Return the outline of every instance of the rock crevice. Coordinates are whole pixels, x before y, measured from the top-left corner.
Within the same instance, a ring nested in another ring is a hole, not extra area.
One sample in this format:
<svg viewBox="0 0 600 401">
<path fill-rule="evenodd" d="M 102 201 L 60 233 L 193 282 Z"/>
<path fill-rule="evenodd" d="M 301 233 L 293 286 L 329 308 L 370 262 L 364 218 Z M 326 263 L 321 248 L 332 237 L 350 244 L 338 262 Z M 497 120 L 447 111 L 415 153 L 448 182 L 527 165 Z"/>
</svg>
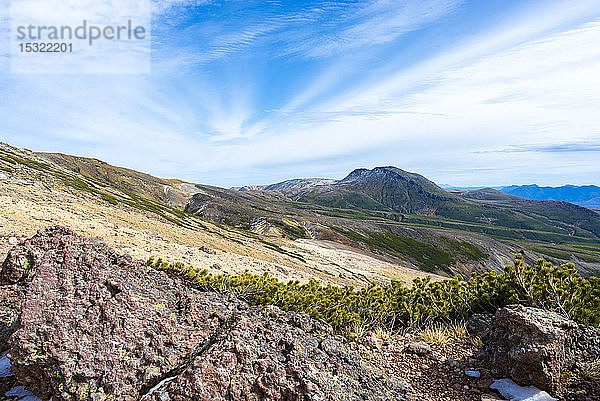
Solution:
<svg viewBox="0 0 600 401">
<path fill-rule="evenodd" d="M 227 334 L 235 324 L 236 318 L 235 310 L 225 321 L 221 322 L 219 326 L 205 341 L 200 344 L 191 352 L 185 357 L 182 363 L 171 370 L 143 385 L 139 392 L 140 397 L 140 401 L 149 399 L 153 392 L 160 390 L 163 384 L 164 385 L 180 376 L 186 369 L 188 369 L 195 359 L 200 356 L 216 343 L 223 340 Z M 212 318 L 219 317 L 215 315 L 210 317 Z"/>
</svg>

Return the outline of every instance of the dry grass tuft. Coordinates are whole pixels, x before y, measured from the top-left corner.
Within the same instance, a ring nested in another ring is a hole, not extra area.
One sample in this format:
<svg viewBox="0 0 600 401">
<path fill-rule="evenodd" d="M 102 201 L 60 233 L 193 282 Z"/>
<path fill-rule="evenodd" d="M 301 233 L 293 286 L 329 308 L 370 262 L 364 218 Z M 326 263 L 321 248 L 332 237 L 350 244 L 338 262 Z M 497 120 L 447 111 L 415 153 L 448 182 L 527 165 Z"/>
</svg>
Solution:
<svg viewBox="0 0 600 401">
<path fill-rule="evenodd" d="M 483 346 L 483 342 L 480 336 L 474 336 L 470 338 L 470 341 L 472 345 L 478 348 L 480 348 Z"/>
<path fill-rule="evenodd" d="M 464 322 L 455 322 L 448 326 L 448 330 L 450 331 L 450 336 L 455 339 L 464 339 L 469 337 L 469 334 L 466 327 L 466 323 Z"/>
<path fill-rule="evenodd" d="M 449 343 L 451 338 L 448 331 L 446 326 L 439 324 L 433 324 L 423 329 L 419 334 L 420 339 L 429 344 L 440 345 L 445 345 Z"/>
<path fill-rule="evenodd" d="M 433 324 L 423 329 L 419 333 L 419 338 L 428 344 L 441 345 L 448 345 L 452 339 L 463 339 L 469 336 L 464 322 L 455 322 L 450 324 Z"/>
<path fill-rule="evenodd" d="M 382 340 L 390 340 L 391 336 L 391 332 L 384 327 L 380 327 L 382 326 L 375 328 L 375 330 L 373 330 L 374 336 Z"/>
<path fill-rule="evenodd" d="M 355 341 L 361 339 L 365 337 L 367 332 L 366 326 L 362 324 L 357 322 L 358 323 L 355 323 L 351 326 L 346 328 L 346 337 L 350 339 Z"/>
<path fill-rule="evenodd" d="M 592 362 L 586 363 L 583 367 L 581 374 L 584 378 L 593 382 L 600 384 L 600 359 L 599 359 Z"/>
</svg>

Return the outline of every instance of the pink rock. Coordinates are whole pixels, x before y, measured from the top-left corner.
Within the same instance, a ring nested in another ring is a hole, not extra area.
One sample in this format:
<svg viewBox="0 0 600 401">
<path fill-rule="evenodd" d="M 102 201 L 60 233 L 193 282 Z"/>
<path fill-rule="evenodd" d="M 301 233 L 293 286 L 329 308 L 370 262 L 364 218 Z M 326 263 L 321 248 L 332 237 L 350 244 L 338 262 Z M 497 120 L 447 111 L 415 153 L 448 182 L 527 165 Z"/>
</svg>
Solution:
<svg viewBox="0 0 600 401">
<path fill-rule="evenodd" d="M 553 394 L 558 389 L 561 372 L 574 363 L 570 351 L 576 338 L 578 327 L 576 323 L 562 317 L 558 314 L 538 309 L 517 305 L 500 309 L 496 315 L 493 329 L 484 341 L 491 365 L 495 369 L 494 373 L 502 377 L 509 377 L 519 384 L 525 386 L 531 385 Z"/>
<path fill-rule="evenodd" d="M 66 401 L 118 401 L 257 400 L 326 400 L 343 393 L 347 400 L 406 400 L 407 388 L 404 383 L 382 376 L 346 346 L 342 339 L 334 335 L 331 327 L 304 314 L 286 313 L 275 307 L 251 307 L 235 298 L 191 288 L 175 275 L 157 271 L 116 252 L 99 240 L 80 236 L 65 227 L 50 227 L 11 250 L 0 271 L 0 305 L 11 304 L 11 318 L 20 318 L 20 325 L 8 325 L 9 319 L 0 319 L 0 335 L 8 339 L 13 373 L 22 381 L 28 378 L 32 390 L 43 400 Z"/>
</svg>

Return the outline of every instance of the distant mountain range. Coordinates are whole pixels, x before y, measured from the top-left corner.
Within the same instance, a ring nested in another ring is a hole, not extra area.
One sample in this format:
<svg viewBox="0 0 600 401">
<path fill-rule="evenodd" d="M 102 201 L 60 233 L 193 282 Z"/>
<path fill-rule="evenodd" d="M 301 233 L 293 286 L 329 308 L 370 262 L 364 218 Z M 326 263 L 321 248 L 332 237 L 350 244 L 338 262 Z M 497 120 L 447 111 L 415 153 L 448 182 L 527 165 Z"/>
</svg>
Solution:
<svg viewBox="0 0 600 401">
<path fill-rule="evenodd" d="M 26 169 L 48 175 L 77 191 L 99 198 L 113 205 L 123 205 L 155 214 L 174 224 L 194 230 L 204 230 L 203 221 L 216 222 L 220 229 L 260 242 L 268 248 L 303 263 L 304 258 L 266 240 L 275 237 L 287 240 L 324 241 L 334 247 L 349 247 L 387 261 L 429 272 L 451 275 L 502 268 L 513 259 L 515 253 L 522 253 L 530 263 L 543 256 L 559 263 L 573 261 L 581 271 L 591 274 L 600 271 L 600 214 L 592 210 L 566 202 L 530 200 L 493 189 L 463 190 L 444 189 L 421 175 L 390 166 L 354 170 L 340 180 L 315 178 L 289 180 L 274 184 L 230 189 L 159 178 L 135 171 L 110 165 L 98 160 L 61 154 L 31 153 L 0 144 L 0 168 L 12 174 L 15 169 Z"/>
<path fill-rule="evenodd" d="M 505 193 L 529 199 L 540 200 L 545 200 L 564 201 L 590 208 L 600 209 L 600 187 L 592 185 L 581 186 L 567 185 L 556 187 L 551 187 L 547 186 L 543 187 L 534 184 L 530 185 L 516 185 L 504 187 L 499 190 Z"/>
<path fill-rule="evenodd" d="M 260 190 L 273 191 L 291 189 L 300 189 L 311 188 L 316 186 L 325 185 L 329 185 L 333 184 L 338 181 L 333 179 L 315 178 L 307 178 L 303 179 L 292 179 L 277 183 L 268 185 L 255 185 L 251 186 L 235 187 L 231 189 L 242 191 L 253 191 Z"/>
<path fill-rule="evenodd" d="M 600 237 L 600 215 L 570 203 L 548 201 L 544 202 L 530 200 L 489 188 L 471 191 L 459 190 L 445 190 L 419 174 L 408 172 L 393 166 L 386 166 L 369 169 L 356 169 L 341 180 L 311 179 L 288 180 L 282 183 L 252 188 L 245 187 L 241 190 L 259 193 L 268 196 L 282 195 L 306 208 L 324 207 L 341 211 L 366 212 L 400 221 L 418 224 L 457 228 L 500 236 L 537 240 L 565 241 L 574 236 L 581 236 L 596 239 Z"/>
<path fill-rule="evenodd" d="M 592 185 L 581 186 L 567 185 L 557 187 L 543 186 L 539 186 L 535 184 L 529 185 L 514 185 L 502 187 L 458 187 L 446 185 L 442 185 L 441 188 L 448 191 L 477 191 L 487 189 L 494 189 L 509 195 L 512 195 L 531 200 L 541 200 L 562 201 L 589 208 L 600 209 L 600 187 Z M 361 169 L 357 169 L 349 176 L 342 180 L 320 178 L 292 179 L 274 184 L 237 187 L 231 189 L 242 191 L 270 191 L 299 190 L 347 182 L 362 174 L 366 174 L 371 170 Z"/>
</svg>

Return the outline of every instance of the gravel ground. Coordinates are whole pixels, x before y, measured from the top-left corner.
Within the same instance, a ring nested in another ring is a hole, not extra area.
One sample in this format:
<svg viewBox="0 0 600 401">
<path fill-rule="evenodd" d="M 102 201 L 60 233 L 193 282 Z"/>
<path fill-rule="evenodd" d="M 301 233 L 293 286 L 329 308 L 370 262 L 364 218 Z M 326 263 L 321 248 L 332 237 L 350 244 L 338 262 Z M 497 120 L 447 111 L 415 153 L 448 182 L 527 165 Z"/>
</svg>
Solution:
<svg viewBox="0 0 600 401">
<path fill-rule="evenodd" d="M 414 335 L 398 336 L 385 340 L 380 340 L 373 336 L 367 336 L 366 339 L 354 345 L 365 359 L 371 361 L 382 369 L 387 375 L 400 378 L 410 384 L 414 391 L 414 400 L 433 401 L 482 401 L 482 395 L 496 396 L 489 388 L 491 381 L 489 377 L 485 377 L 485 370 L 480 368 L 474 358 L 478 350 L 478 346 L 473 345 L 472 339 L 451 340 L 447 345 L 431 345 L 431 352 L 424 355 L 419 355 L 408 352 L 405 348 L 410 344 L 420 341 L 418 337 Z M 464 371 L 473 369 L 482 372 L 482 378 L 473 378 L 466 375 Z"/>
</svg>

